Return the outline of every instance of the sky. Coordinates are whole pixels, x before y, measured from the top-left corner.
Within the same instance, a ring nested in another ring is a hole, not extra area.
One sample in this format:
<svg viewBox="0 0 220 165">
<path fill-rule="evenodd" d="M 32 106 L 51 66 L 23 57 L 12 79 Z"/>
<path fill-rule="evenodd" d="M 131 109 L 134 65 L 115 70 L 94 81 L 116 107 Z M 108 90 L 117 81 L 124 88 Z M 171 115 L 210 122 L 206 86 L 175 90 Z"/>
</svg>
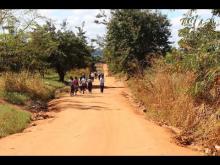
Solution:
<svg viewBox="0 0 220 165">
<path fill-rule="evenodd" d="M 88 38 L 88 41 L 97 37 L 97 35 L 102 36 L 106 33 L 106 29 L 104 25 L 94 23 L 96 16 L 101 11 L 98 9 L 39 9 L 38 11 L 41 15 L 45 16 L 54 20 L 58 28 L 61 22 L 65 19 L 66 19 L 69 24 L 69 28 L 76 32 L 76 26 L 81 26 L 82 22 L 85 21 L 85 24 L 84 29 Z M 162 8 L 161 13 L 167 15 L 167 17 L 170 21 L 171 25 L 170 31 L 171 29 L 171 36 L 169 40 L 173 42 L 173 46 L 179 47 L 177 43 L 179 39 L 178 34 L 178 30 L 182 28 L 180 20 L 184 14 L 189 10 L 185 9 L 177 9 L 175 10 L 163 9 Z M 196 11 L 199 16 L 204 19 L 210 18 L 212 16 L 211 11 L 212 10 L 203 9 L 199 9 Z M 109 17 L 110 15 L 110 10 L 104 10 Z M 220 26 L 216 29 L 220 30 Z"/>
</svg>

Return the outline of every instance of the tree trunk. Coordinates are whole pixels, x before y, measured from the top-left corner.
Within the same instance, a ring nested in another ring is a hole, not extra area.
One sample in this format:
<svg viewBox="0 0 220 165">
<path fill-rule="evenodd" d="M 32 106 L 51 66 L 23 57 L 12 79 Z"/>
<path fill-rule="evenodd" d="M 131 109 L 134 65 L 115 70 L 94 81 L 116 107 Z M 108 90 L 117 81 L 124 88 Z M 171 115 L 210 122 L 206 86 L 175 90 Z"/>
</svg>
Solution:
<svg viewBox="0 0 220 165">
<path fill-rule="evenodd" d="M 58 72 L 59 76 L 59 81 L 64 82 L 64 78 L 65 74 L 64 72 Z"/>
<path fill-rule="evenodd" d="M 44 70 L 39 70 L 39 72 L 42 78 L 44 78 L 45 72 Z"/>
</svg>

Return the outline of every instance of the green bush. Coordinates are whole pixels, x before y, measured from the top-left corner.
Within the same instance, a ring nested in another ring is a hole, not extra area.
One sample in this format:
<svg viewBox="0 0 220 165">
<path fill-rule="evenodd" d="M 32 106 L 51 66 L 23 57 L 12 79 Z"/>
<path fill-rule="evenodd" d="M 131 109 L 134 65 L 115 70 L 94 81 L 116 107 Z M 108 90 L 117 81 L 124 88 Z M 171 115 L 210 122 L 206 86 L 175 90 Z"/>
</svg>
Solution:
<svg viewBox="0 0 220 165">
<path fill-rule="evenodd" d="M 220 73 L 220 69 L 219 65 L 220 61 L 219 55 L 215 53 L 211 53 L 199 52 L 197 54 L 189 53 L 184 53 L 180 51 L 176 52 L 168 53 L 166 57 L 165 58 L 166 63 L 169 64 L 172 71 L 178 73 L 183 73 L 189 71 L 195 73 L 196 77 L 195 81 L 194 82 L 188 92 L 194 97 L 195 101 L 202 101 L 209 102 L 213 100 L 210 93 L 215 83 L 215 79 Z"/>
<path fill-rule="evenodd" d="M 7 105 L 3 104 L 1 105 L 0 106 L 0 137 L 2 137 L 15 133 L 20 132 L 27 127 L 28 123 L 29 123 L 31 118 L 31 114 L 28 112 L 20 110 L 18 110 Z"/>
<path fill-rule="evenodd" d="M 5 100 L 7 100 L 9 102 L 14 104 L 25 105 L 26 102 L 29 98 L 30 100 L 29 96 L 26 95 L 21 93 L 13 92 L 5 92 L 4 96 Z"/>
<path fill-rule="evenodd" d="M 49 71 L 48 75 L 47 73 L 43 79 L 44 84 L 49 88 L 54 89 L 63 87 L 64 85 L 63 83 L 59 81 L 59 78 L 57 73 L 51 71 L 50 73 Z"/>
</svg>

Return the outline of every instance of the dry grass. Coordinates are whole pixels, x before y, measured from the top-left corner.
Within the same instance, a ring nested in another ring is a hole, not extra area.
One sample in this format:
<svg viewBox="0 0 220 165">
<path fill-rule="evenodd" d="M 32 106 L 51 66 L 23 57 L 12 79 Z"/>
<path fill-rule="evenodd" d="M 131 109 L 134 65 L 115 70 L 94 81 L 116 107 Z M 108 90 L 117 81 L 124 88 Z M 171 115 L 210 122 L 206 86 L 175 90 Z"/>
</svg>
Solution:
<svg viewBox="0 0 220 165">
<path fill-rule="evenodd" d="M 167 70 L 166 65 L 162 66 L 163 67 L 158 66 L 147 72 L 145 74 L 144 78 L 133 78 L 129 80 L 128 84 L 131 88 L 135 96 L 146 108 L 146 113 L 147 117 L 156 121 L 165 123 L 165 124 L 177 127 L 183 130 L 183 134 L 192 137 L 194 141 L 199 141 L 205 144 L 206 143 L 214 144 L 218 143 L 220 134 L 218 134 L 219 126 L 217 128 L 217 122 L 215 115 L 216 109 L 204 104 L 196 105 L 192 97 L 188 92 L 194 81 L 196 76 L 192 72 L 182 73 L 173 73 Z"/>
<path fill-rule="evenodd" d="M 42 79 L 39 75 L 33 74 L 23 71 L 24 72 L 18 73 L 5 73 L 4 76 L 4 88 L 6 92 L 12 92 L 23 93 L 29 95 L 33 100 L 37 99 L 46 100 L 50 98 L 51 93 L 46 87 Z"/>
<path fill-rule="evenodd" d="M 138 84 L 133 89 L 136 95 L 140 101 L 146 105 L 148 112 L 148 116 L 157 120 L 162 120 L 166 123 L 178 127 L 185 127 L 185 125 L 189 125 L 194 115 L 192 98 L 187 95 L 187 90 L 191 83 L 194 77 L 192 73 L 183 74 L 178 76 L 174 74 L 171 75 L 162 71 L 160 71 L 152 75 L 146 75 L 143 80 L 137 79 L 132 80 L 131 84 Z M 147 97 L 141 97 L 145 95 Z M 189 113 L 191 114 L 189 118 Z"/>
</svg>

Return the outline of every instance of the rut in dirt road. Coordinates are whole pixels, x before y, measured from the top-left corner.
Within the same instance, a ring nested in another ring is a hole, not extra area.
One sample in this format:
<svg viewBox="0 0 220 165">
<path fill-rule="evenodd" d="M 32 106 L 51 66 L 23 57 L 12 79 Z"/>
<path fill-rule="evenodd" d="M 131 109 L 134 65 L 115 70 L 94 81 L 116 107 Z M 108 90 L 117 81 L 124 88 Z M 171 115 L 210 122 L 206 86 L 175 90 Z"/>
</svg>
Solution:
<svg viewBox="0 0 220 165">
<path fill-rule="evenodd" d="M 24 133 L 16 134 L 0 139 L 0 155 L 202 155 L 187 148 L 180 147 L 171 142 L 171 137 L 167 130 L 152 123 L 143 118 L 145 117 L 134 113 L 135 109 L 126 98 L 122 96 L 122 92 L 127 91 L 122 82 L 114 80 L 114 77 L 108 77 L 107 72 L 107 66 L 104 64 L 105 76 L 105 84 L 108 88 L 105 89 L 103 95 L 98 88 L 94 89 L 92 94 L 88 94 L 71 97 L 67 94 L 59 99 L 56 99 L 50 102 L 50 107 L 60 111 L 55 113 L 55 118 L 39 121 L 38 120 L 37 126 L 26 129 Z M 98 85 L 98 81 L 95 79 L 95 85 Z"/>
</svg>

